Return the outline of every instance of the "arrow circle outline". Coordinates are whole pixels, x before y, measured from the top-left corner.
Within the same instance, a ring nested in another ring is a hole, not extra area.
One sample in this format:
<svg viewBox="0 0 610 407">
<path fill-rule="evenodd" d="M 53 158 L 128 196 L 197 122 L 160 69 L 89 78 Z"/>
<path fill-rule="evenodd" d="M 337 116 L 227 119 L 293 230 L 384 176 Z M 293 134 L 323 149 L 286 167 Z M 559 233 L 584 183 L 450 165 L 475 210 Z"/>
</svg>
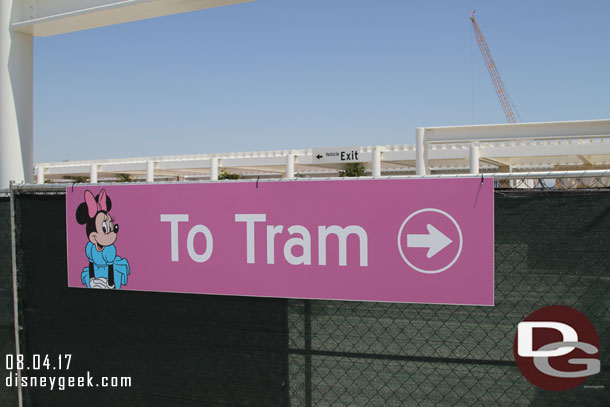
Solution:
<svg viewBox="0 0 610 407">
<path fill-rule="evenodd" d="M 410 267 L 419 272 L 426 274 L 436 274 L 445 271 L 455 264 L 461 253 L 463 246 L 463 237 L 461 229 L 455 219 L 448 213 L 442 210 L 434 208 L 424 208 L 411 213 L 402 223 L 398 233 L 398 248 L 402 258 Z M 423 212 L 432 212 L 441 214 L 448 218 L 454 225 L 458 231 L 459 241 L 459 245 L 457 253 L 451 262 L 442 268 L 435 270 L 426 270 L 416 266 L 410 262 L 404 253 L 401 244 L 401 236 L 404 228 L 410 219 Z"/>
</svg>

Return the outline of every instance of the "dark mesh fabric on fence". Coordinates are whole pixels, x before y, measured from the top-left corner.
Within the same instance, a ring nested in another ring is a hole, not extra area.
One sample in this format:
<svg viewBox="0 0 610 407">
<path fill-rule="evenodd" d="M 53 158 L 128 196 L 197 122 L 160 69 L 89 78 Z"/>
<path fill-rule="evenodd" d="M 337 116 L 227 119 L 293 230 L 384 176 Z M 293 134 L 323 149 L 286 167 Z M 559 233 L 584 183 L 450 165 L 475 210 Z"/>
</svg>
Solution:
<svg viewBox="0 0 610 407">
<path fill-rule="evenodd" d="M 24 389 L 27 406 L 86 405 L 149 406 L 230 405 L 287 406 L 481 406 L 546 405 L 610 405 L 610 191 L 497 191 L 495 195 L 495 307 L 484 307 L 335 301 L 290 300 L 75 289 L 66 288 L 65 205 L 64 196 L 18 195 L 18 266 L 20 274 L 23 348 L 26 353 L 71 353 L 73 366 L 68 373 L 133 377 L 131 389 L 68 389 L 64 392 Z M 535 309 L 552 304 L 570 305 L 585 314 L 595 326 L 600 337 L 602 373 L 588 378 L 584 386 L 562 392 L 543 391 L 530 384 L 515 366 L 512 352 L 517 323 Z"/>
<path fill-rule="evenodd" d="M 28 389 L 23 393 L 28 406 L 225 406 L 230 405 L 253 406 L 278 406 L 287 404 L 287 331 L 286 300 L 274 299 L 77 289 L 67 287 L 65 221 L 65 196 L 34 196 L 18 195 L 17 215 L 20 225 L 18 266 L 22 279 L 20 297 L 25 331 L 22 339 L 24 352 L 28 354 L 72 354 L 72 367 L 62 375 L 86 375 L 87 370 L 94 377 L 131 376 L 132 387 L 124 389 L 78 388 L 58 391 Z"/>
<path fill-rule="evenodd" d="M 4 360 L 4 355 L 15 353 L 14 337 L 13 306 L 12 267 L 10 227 L 10 202 L 8 198 L 0 198 L 0 355 Z M 0 386 L 0 406 L 17 406 L 17 389 L 10 387 L 6 387 L 3 382 Z"/>
<path fill-rule="evenodd" d="M 289 300 L 291 398 L 293 405 L 318 406 L 428 406 L 447 405 L 505 406 L 522 405 L 610 405 L 610 191 L 523 192 L 499 191 L 495 193 L 495 307 L 490 307 Z M 585 314 L 596 327 L 600 338 L 602 373 L 588 378 L 584 386 L 564 392 L 551 392 L 537 389 L 524 378 L 515 365 L 512 350 L 517 324 L 538 307 L 554 304 L 571 306 Z"/>
</svg>

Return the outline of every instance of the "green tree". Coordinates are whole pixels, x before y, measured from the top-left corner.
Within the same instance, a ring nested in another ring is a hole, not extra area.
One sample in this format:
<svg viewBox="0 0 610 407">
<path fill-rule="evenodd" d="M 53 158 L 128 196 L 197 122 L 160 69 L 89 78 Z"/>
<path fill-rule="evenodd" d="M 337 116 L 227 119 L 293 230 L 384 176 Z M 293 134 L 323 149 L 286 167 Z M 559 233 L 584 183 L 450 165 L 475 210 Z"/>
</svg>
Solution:
<svg viewBox="0 0 610 407">
<path fill-rule="evenodd" d="M 125 173 L 118 173 L 117 176 L 118 179 L 117 182 L 133 182 L 135 181 L 133 177 L 129 174 Z"/>
<path fill-rule="evenodd" d="M 70 180 L 74 183 L 85 183 L 89 182 L 89 178 L 85 176 L 63 176 L 63 179 Z"/>
<path fill-rule="evenodd" d="M 363 164 L 361 163 L 349 163 L 345 165 L 345 170 L 341 171 L 339 171 L 339 176 L 342 177 L 357 177 L 364 176 L 365 174 L 365 168 Z"/>
<path fill-rule="evenodd" d="M 225 170 L 224 170 L 218 175 L 218 179 L 221 180 L 232 180 L 241 179 L 243 175 L 239 174 L 229 173 Z"/>
</svg>

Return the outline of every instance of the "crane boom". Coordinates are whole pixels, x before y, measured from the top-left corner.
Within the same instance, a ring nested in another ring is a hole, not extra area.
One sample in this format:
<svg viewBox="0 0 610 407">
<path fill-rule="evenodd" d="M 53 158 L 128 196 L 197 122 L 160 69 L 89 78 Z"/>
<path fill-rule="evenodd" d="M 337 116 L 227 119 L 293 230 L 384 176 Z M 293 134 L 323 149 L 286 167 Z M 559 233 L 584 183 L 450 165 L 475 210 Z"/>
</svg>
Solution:
<svg viewBox="0 0 610 407">
<path fill-rule="evenodd" d="M 474 17 L 475 10 L 470 13 L 470 18 L 472 22 L 477 42 L 487 68 L 504 112 L 506 118 L 509 123 L 515 123 L 517 122 L 508 97 L 501 79 L 484 36 L 477 23 Z"/>
</svg>

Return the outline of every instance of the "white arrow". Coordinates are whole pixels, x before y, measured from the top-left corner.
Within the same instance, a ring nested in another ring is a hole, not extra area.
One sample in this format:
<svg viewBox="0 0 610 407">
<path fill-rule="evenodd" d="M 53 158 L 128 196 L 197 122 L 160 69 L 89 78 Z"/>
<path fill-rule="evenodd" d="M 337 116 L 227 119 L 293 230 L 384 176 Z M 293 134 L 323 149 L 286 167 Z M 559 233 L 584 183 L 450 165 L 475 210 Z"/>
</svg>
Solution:
<svg viewBox="0 0 610 407">
<path fill-rule="evenodd" d="M 407 247 L 420 248 L 428 248 L 427 258 L 431 258 L 450 244 L 453 241 L 429 223 L 427 224 L 428 234 L 416 235 L 418 234 L 411 234 L 407 235 Z"/>
</svg>

